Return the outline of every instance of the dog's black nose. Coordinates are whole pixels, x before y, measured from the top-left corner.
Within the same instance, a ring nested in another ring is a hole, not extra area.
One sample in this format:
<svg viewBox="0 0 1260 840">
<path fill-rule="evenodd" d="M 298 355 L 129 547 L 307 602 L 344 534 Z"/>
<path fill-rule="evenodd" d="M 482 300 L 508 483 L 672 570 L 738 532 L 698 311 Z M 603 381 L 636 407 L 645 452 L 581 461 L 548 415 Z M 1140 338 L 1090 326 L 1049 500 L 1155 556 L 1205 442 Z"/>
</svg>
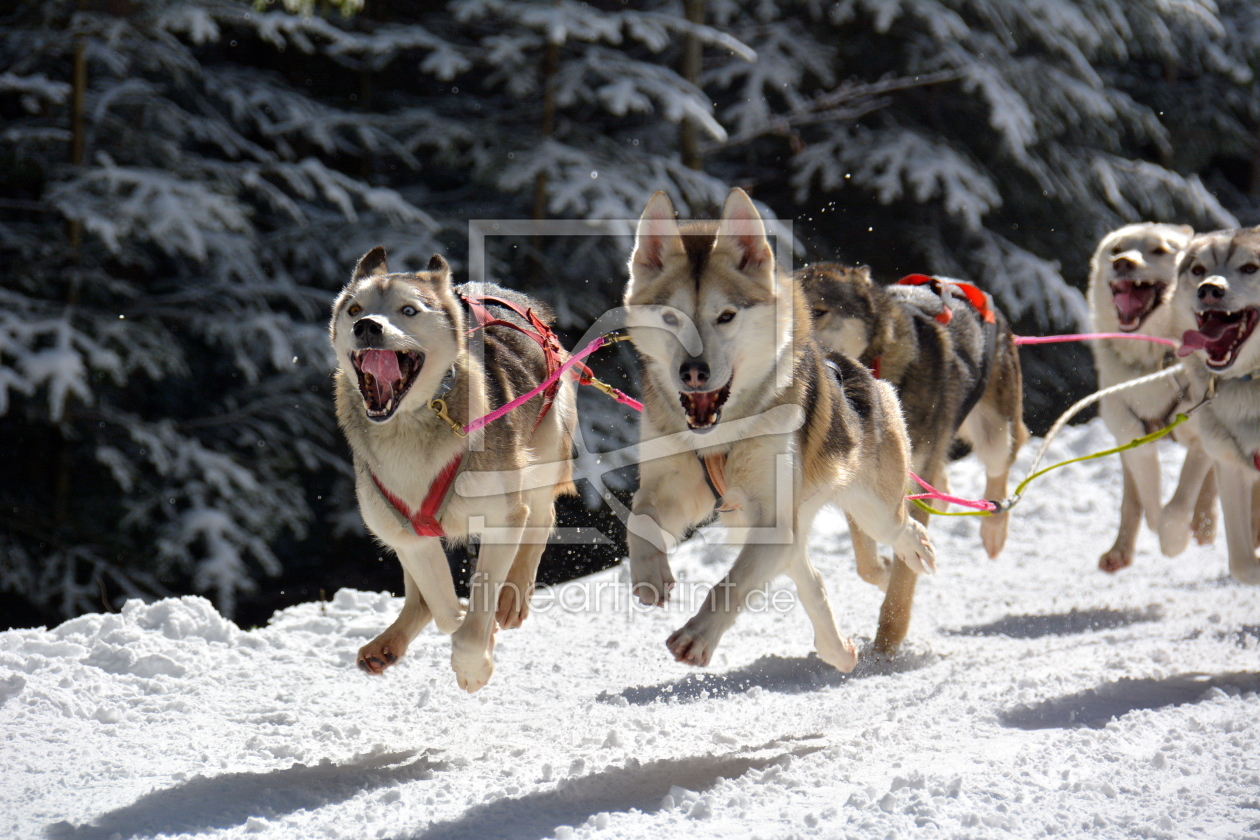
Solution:
<svg viewBox="0 0 1260 840">
<path fill-rule="evenodd" d="M 382 324 L 378 321 L 372 318 L 362 318 L 354 324 L 353 329 L 354 334 L 357 338 L 364 339 L 374 337 L 380 337 L 383 332 Z"/>
<path fill-rule="evenodd" d="M 1112 263 L 1113 269 L 1118 273 L 1124 273 L 1132 271 L 1137 266 L 1134 262 L 1127 258 L 1121 257 L 1113 260 Z"/>
<path fill-rule="evenodd" d="M 1221 300 L 1225 296 L 1227 289 L 1224 285 L 1211 281 L 1206 281 L 1197 288 L 1197 295 L 1200 300 L 1207 303 L 1215 303 Z"/>
<path fill-rule="evenodd" d="M 706 362 L 699 360 L 690 360 L 685 362 L 680 366 L 679 373 L 680 379 L 687 388 L 702 388 L 707 382 L 710 375 L 710 369 Z"/>
</svg>

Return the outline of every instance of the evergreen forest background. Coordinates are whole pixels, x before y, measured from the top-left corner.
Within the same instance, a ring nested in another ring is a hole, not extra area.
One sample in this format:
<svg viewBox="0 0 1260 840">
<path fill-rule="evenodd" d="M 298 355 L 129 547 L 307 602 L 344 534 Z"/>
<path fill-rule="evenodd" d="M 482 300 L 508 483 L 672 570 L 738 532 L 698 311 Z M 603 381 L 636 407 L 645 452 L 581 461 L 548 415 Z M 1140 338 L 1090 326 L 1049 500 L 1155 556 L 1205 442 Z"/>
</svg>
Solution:
<svg viewBox="0 0 1260 840">
<path fill-rule="evenodd" d="M 466 277 L 470 219 L 631 220 L 654 190 L 666 189 L 684 216 L 711 216 L 731 185 L 746 188 L 768 215 L 791 222 L 795 264 L 826 258 L 870 265 L 883 280 L 921 271 L 972 280 L 992 292 L 1021 333 L 1065 332 L 1082 326 L 1088 257 L 1101 234 L 1126 222 L 1156 219 L 1210 229 L 1260 223 L 1260 8 L 1245 0 L 644 0 L 375 0 L 276 4 L 218 0 L 18 0 L 0 9 L 0 624 L 25 627 L 119 606 L 124 599 L 198 591 L 243 625 L 263 623 L 275 608 L 347 587 L 400 590 L 398 566 L 367 538 L 355 508 L 347 452 L 333 421 L 326 310 L 360 254 L 381 243 L 395 268 L 420 268 L 439 251 Z M 487 275 L 552 302 L 568 343 L 620 299 L 631 228 L 598 237 L 488 237 Z M 1028 423 L 1037 431 L 1094 384 L 1087 348 L 1067 346 L 1024 350 Z M 618 561 L 618 523 L 589 486 L 563 509 L 564 524 L 603 530 L 611 544 L 549 549 L 542 575 L 551 582 Z M 611 450 L 626 444 L 630 417 L 595 394 L 581 395 L 587 440 Z M 625 347 L 598 360 L 609 379 L 634 370 Z M 613 474 L 609 484 L 624 499 L 634 475 Z"/>
</svg>

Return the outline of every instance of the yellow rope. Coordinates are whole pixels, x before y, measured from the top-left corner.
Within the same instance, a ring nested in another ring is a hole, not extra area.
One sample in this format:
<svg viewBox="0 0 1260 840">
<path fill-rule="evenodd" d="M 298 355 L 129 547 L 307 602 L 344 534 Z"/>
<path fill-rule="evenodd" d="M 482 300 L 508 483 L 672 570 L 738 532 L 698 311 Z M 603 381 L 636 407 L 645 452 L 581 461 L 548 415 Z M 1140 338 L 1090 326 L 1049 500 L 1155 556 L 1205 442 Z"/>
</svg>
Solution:
<svg viewBox="0 0 1260 840">
<path fill-rule="evenodd" d="M 1168 426 L 1133 440 L 1126 444 L 1102 451 L 1066 460 L 1044 468 L 1030 475 L 1018 485 L 1011 499 L 1018 498 L 1033 480 L 1051 471 L 1070 464 L 1094 459 L 1114 454 L 1152 442 L 1168 434 L 1177 426 L 1189 419 L 1187 414 L 1179 413 Z M 939 511 L 927 504 L 921 499 L 914 499 L 913 502 L 921 509 L 933 515 L 956 516 L 990 516 L 994 513 L 990 511 L 961 511 L 957 512 Z M 1003 505 L 1004 509 L 1009 509 L 1009 505 Z"/>
</svg>

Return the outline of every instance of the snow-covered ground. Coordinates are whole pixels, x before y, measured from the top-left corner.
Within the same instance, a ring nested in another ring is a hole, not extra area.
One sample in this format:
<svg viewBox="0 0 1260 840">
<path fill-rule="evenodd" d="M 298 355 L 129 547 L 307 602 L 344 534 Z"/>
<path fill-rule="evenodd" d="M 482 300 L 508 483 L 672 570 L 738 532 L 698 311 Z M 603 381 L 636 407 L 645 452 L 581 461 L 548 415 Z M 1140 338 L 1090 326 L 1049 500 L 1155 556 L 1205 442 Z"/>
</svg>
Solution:
<svg viewBox="0 0 1260 840">
<path fill-rule="evenodd" d="M 351 591 L 279 612 L 267 627 L 243 632 L 197 597 L 128 605 L 120 614 L 83 616 L 58 627 L 0 633 L 0 837 L 111 838 L 194 835 L 290 838 L 803 837 L 1260 837 L 1260 590 L 1236 585 L 1226 575 L 1223 541 L 1168 560 L 1144 532 L 1136 566 L 1112 577 L 1095 568 L 1117 525 L 1118 462 L 1114 457 L 1067 467 L 1035 483 L 1013 515 L 1010 542 L 997 562 L 983 556 L 973 517 L 933 521 L 940 572 L 920 583 L 910 638 L 892 662 L 865 661 L 845 677 L 810 656 L 812 633 L 800 608 L 743 615 L 704 673 L 672 662 L 662 642 L 684 618 L 677 610 L 644 612 L 626 607 L 620 569 L 558 588 L 559 603 L 537 611 L 521 630 L 500 633 L 495 678 L 475 696 L 460 693 L 448 665 L 449 640 L 429 628 L 402 663 L 376 679 L 354 670 L 354 651 L 392 620 L 400 602 L 386 595 Z M 816 563 L 826 576 L 842 630 L 869 644 L 882 594 L 857 579 L 842 518 L 828 513 L 811 539 Z M 718 579 L 726 552 L 697 538 L 675 560 L 690 582 Z M 1051 460 L 1106 447 L 1110 440 L 1097 422 L 1064 432 Z M 954 465 L 954 491 L 973 496 L 983 485 L 973 458 Z M 1172 444 L 1160 444 L 1169 464 L 1180 457 Z M 1021 478 L 1034 448 L 1030 444 L 1015 474 Z"/>
</svg>

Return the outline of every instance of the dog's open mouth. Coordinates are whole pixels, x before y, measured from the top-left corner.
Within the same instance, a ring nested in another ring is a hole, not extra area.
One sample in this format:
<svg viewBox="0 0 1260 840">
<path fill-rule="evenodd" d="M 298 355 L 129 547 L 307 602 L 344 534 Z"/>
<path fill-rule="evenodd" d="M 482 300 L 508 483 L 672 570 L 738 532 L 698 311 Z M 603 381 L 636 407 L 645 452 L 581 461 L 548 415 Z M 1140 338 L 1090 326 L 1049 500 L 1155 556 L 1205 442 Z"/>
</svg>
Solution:
<svg viewBox="0 0 1260 840">
<path fill-rule="evenodd" d="M 1234 363 L 1243 344 L 1251 335 L 1260 319 L 1260 311 L 1255 307 L 1249 307 L 1233 312 L 1212 310 L 1196 313 L 1198 329 L 1186 331 L 1182 338 L 1182 346 L 1178 351 L 1178 356 L 1185 356 L 1202 348 L 1207 354 L 1206 366 L 1214 370 L 1224 370 Z"/>
<path fill-rule="evenodd" d="M 350 356 L 357 374 L 358 386 L 364 402 L 367 415 L 371 420 L 382 421 L 392 416 L 416 378 L 424 363 L 425 354 L 413 351 L 397 351 L 378 349 L 355 350 Z"/>
<path fill-rule="evenodd" d="M 1167 284 L 1160 282 L 1125 279 L 1112 282 L 1110 285 L 1120 329 L 1127 332 L 1136 330 L 1147 316 L 1160 304 Z"/>
<path fill-rule="evenodd" d="M 720 419 L 722 407 L 730 394 L 730 382 L 718 390 L 703 392 L 679 392 L 680 402 L 686 415 L 689 428 L 694 431 L 706 431 L 714 427 Z"/>
</svg>

